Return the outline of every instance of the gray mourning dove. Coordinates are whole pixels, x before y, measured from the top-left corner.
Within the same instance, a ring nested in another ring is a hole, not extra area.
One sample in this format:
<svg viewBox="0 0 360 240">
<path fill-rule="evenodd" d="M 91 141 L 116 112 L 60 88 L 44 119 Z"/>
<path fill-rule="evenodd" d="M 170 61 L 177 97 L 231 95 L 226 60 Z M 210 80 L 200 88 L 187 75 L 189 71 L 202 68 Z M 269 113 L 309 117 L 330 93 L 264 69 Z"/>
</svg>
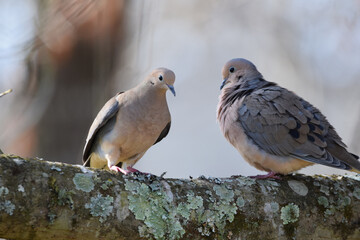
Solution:
<svg viewBox="0 0 360 240">
<path fill-rule="evenodd" d="M 268 175 L 258 175 L 257 178 L 277 178 L 276 173 L 287 174 L 315 163 L 327 166 L 356 172 L 360 170 L 359 157 L 347 151 L 345 145 L 333 127 L 319 110 L 293 92 L 279 86 L 275 83 L 266 81 L 253 63 L 245 59 L 237 58 L 226 63 L 222 70 L 223 79 L 217 112 L 217 117 L 221 130 L 225 137 L 242 155 L 247 162 L 259 170 L 268 172 Z"/>
<path fill-rule="evenodd" d="M 149 76 L 137 86 L 125 92 L 119 93 L 108 101 L 100 111 L 91 126 L 87 138 L 83 153 L 83 157 L 84 165 L 96 168 L 102 168 L 124 173 L 139 171 L 132 167 L 145 153 L 151 146 L 157 143 L 167 136 L 171 123 L 171 118 L 166 99 L 166 92 L 169 88 L 175 97 L 175 91 L 173 86 L 175 79 L 175 75 L 171 70 L 164 68 L 158 68 L 151 72 Z"/>
</svg>

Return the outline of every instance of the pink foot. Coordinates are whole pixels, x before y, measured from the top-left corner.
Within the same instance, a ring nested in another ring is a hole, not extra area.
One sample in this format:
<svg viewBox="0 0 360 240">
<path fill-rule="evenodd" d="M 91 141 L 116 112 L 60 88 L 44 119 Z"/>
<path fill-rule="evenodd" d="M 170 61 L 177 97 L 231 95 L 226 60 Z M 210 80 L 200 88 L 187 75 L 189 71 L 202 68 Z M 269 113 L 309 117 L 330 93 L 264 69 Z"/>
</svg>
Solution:
<svg viewBox="0 0 360 240">
<path fill-rule="evenodd" d="M 111 166 L 110 169 L 111 170 L 116 172 L 120 172 L 124 174 L 125 175 L 126 175 L 132 171 L 125 170 L 119 167 L 115 166 Z"/>
<path fill-rule="evenodd" d="M 268 178 L 281 180 L 281 177 L 276 175 L 277 173 L 272 171 L 271 172 L 267 173 L 269 174 L 263 175 L 250 176 L 250 178 L 263 179 L 268 179 Z"/>
</svg>

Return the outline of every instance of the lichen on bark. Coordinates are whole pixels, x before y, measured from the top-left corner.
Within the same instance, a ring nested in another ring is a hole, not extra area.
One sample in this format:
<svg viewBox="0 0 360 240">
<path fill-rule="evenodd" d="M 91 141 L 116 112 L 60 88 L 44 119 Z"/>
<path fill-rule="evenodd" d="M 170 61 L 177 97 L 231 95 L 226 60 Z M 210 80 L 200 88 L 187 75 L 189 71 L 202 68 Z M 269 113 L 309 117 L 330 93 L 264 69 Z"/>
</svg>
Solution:
<svg viewBox="0 0 360 240">
<path fill-rule="evenodd" d="M 11 239 L 169 239 L 353 239 L 360 239 L 360 182 L 358 176 L 318 176 L 314 177 L 299 175 L 286 176 L 279 180 L 256 180 L 245 177 L 222 178 L 168 179 L 147 175 L 123 175 L 107 171 L 86 168 L 82 166 L 48 162 L 37 159 L 28 159 L 0 154 L 0 237 Z"/>
</svg>

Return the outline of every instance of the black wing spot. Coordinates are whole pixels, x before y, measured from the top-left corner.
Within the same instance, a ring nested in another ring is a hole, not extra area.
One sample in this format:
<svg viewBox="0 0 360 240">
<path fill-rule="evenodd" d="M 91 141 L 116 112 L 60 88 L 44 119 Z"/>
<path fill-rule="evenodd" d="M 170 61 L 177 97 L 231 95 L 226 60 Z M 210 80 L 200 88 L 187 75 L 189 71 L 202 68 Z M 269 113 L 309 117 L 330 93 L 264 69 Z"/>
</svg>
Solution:
<svg viewBox="0 0 360 240">
<path fill-rule="evenodd" d="M 295 129 L 291 129 L 290 131 L 289 129 L 289 133 L 293 138 L 297 139 L 301 136 L 300 135 L 299 131 Z"/>
<path fill-rule="evenodd" d="M 307 135 L 307 139 L 311 142 L 315 142 L 315 138 L 309 135 Z"/>
<path fill-rule="evenodd" d="M 314 131 L 315 130 L 315 126 L 313 124 L 309 123 L 308 125 L 310 129 L 310 131 Z"/>
<path fill-rule="evenodd" d="M 314 133 L 316 136 L 317 137 L 323 142 L 325 142 L 325 140 L 323 136 L 319 134 L 315 133 Z"/>
</svg>

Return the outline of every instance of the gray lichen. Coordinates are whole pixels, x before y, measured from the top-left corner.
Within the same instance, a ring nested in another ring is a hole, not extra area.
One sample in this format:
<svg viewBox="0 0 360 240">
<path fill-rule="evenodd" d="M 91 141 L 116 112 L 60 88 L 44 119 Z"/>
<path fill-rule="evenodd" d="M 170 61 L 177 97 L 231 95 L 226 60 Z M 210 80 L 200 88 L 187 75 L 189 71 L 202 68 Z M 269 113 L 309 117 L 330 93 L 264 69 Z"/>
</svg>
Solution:
<svg viewBox="0 0 360 240">
<path fill-rule="evenodd" d="M 8 188 L 2 186 L 1 188 L 0 186 L 0 197 L 7 195 L 9 192 Z"/>
<path fill-rule="evenodd" d="M 5 211 L 7 214 L 12 215 L 14 210 L 15 210 L 15 206 L 11 201 L 7 200 L 5 200 L 6 194 L 7 196 L 9 192 L 8 188 L 2 186 L 1 188 L 0 186 L 0 211 Z"/>
<path fill-rule="evenodd" d="M 0 202 L 0 211 L 5 211 L 7 214 L 12 215 L 14 210 L 15 210 L 15 206 L 11 201 L 7 200 L 3 201 L 5 202 Z"/>
<path fill-rule="evenodd" d="M 283 221 L 284 226 L 285 225 L 290 223 L 294 223 L 297 221 L 298 221 L 300 211 L 298 206 L 296 204 L 292 203 L 291 203 L 287 205 L 286 206 L 281 208 L 281 214 L 280 216 Z"/>
<path fill-rule="evenodd" d="M 25 191 L 24 187 L 20 184 L 19 186 L 18 184 L 18 191 L 24 193 L 25 193 Z"/>
<path fill-rule="evenodd" d="M 301 196 L 306 196 L 308 192 L 308 190 L 307 186 L 303 183 L 296 180 L 289 180 L 288 183 L 289 186 L 293 191 Z"/>
<path fill-rule="evenodd" d="M 99 220 L 102 224 L 111 213 L 113 209 L 113 197 L 109 196 L 107 196 L 103 197 L 102 194 L 99 194 L 95 197 L 91 197 L 91 202 L 85 204 L 85 208 L 90 210 L 91 215 L 96 217 L 98 216 L 100 217 Z"/>
<path fill-rule="evenodd" d="M 267 215 L 272 216 L 273 216 L 273 213 L 275 213 L 279 211 L 279 204 L 275 202 L 271 202 L 269 203 L 265 203 L 264 207 L 264 211 Z"/>
<path fill-rule="evenodd" d="M 75 185 L 77 190 L 80 190 L 85 192 L 89 192 L 93 190 L 95 185 L 92 178 L 92 175 L 87 173 L 76 173 L 73 179 L 73 181 Z"/>
</svg>

